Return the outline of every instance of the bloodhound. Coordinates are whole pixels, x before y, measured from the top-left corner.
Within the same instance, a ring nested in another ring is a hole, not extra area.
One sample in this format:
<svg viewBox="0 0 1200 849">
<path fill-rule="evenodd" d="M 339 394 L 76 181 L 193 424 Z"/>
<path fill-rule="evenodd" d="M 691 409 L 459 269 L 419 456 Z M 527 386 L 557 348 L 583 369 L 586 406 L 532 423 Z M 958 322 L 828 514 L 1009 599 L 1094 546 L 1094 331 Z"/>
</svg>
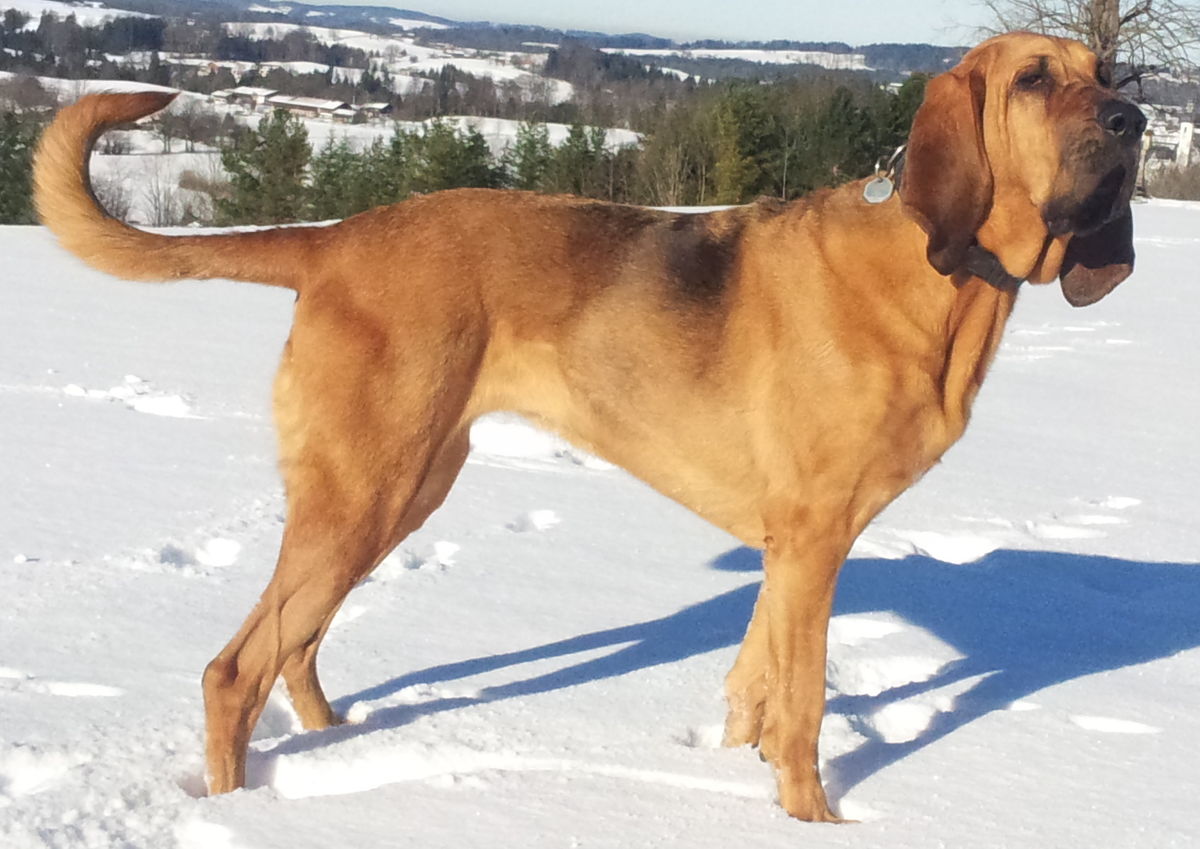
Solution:
<svg viewBox="0 0 1200 849">
<path fill-rule="evenodd" d="M 696 215 L 527 193 L 459 189 L 364 212 L 333 226 L 171 238 L 134 229 L 106 215 L 88 189 L 88 151 L 103 130 L 164 108 L 172 94 L 96 94 L 64 110 L 45 134 L 36 159 L 36 207 L 64 247 L 97 268 L 129 279 L 232 278 L 296 290 L 295 323 L 273 389 L 288 515 L 275 575 L 242 627 L 204 672 L 209 789 L 220 794 L 243 785 L 247 744 L 272 684 L 281 674 L 306 729 L 338 722 L 316 676 L 317 649 L 346 594 L 441 504 L 468 454 L 470 423 L 490 411 L 515 411 L 616 463 L 751 546 L 765 549 L 765 580 L 735 665 L 727 678 L 726 745 L 754 744 L 776 769 L 781 806 L 803 820 L 834 821 L 819 776 L 817 742 L 823 713 L 826 634 L 838 571 L 855 538 L 879 511 L 922 475 L 961 434 L 1022 282 L 1060 281 L 1068 301 L 1081 306 L 1101 298 L 1133 270 L 1130 200 L 1144 118 L 1099 76 L 1097 56 L 1077 42 L 1017 32 L 986 41 L 931 83 L 914 123 L 894 196 L 864 199 L 865 180 L 788 203 L 762 203 Z"/>
</svg>

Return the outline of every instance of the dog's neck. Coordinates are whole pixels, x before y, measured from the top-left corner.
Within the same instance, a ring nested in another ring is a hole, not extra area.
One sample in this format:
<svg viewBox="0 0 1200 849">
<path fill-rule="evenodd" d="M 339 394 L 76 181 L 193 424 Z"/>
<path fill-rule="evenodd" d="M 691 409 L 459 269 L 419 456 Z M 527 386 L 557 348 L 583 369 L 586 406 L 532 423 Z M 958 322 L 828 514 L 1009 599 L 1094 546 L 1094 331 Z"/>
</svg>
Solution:
<svg viewBox="0 0 1200 849">
<path fill-rule="evenodd" d="M 860 262 L 909 269 L 909 279 L 891 279 L 895 274 L 885 275 L 894 303 L 904 312 L 912 326 L 923 328 L 926 341 L 921 365 L 941 394 L 948 444 L 960 436 L 967 423 L 972 404 L 1000 345 L 1003 330 L 1012 311 L 1022 280 L 1009 273 L 995 255 L 980 246 L 971 250 L 963 268 L 950 277 L 941 275 L 925 260 L 926 234 L 903 210 L 898 196 L 881 205 L 862 204 L 871 220 L 870 226 L 880 232 L 878 243 L 889 246 L 888 252 L 868 252 Z M 861 194 L 861 184 L 851 184 L 840 191 Z M 922 269 L 913 276 L 911 269 Z"/>
</svg>

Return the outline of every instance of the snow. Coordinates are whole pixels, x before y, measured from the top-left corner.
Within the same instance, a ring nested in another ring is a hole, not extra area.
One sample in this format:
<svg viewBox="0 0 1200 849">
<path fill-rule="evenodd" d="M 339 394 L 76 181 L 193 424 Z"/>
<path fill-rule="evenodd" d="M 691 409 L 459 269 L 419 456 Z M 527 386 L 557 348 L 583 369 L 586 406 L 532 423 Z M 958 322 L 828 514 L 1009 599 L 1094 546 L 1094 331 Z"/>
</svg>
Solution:
<svg viewBox="0 0 1200 849">
<path fill-rule="evenodd" d="M 74 15 L 80 26 L 98 26 L 116 17 L 130 16 L 135 17 L 152 17 L 146 14 L 120 9 L 110 9 L 99 4 L 77 5 L 56 0 L 3 0 L 0 4 L 0 11 L 7 9 L 15 9 L 30 15 L 32 19 L 26 28 L 36 28 L 41 16 L 47 12 L 53 13 L 61 19 Z"/>
<path fill-rule="evenodd" d="M 810 64 L 836 70 L 871 70 L 866 64 L 864 54 L 846 53 L 835 53 L 823 51 L 705 48 L 683 49 L 600 48 L 605 52 L 634 56 L 659 58 L 682 57 L 712 59 L 727 59 L 769 64 Z"/>
<path fill-rule="evenodd" d="M 570 100 L 575 89 L 568 82 L 544 77 L 535 72 L 545 64 L 547 54 L 500 51 L 478 51 L 465 48 L 420 44 L 411 36 L 370 34 L 353 30 L 283 23 L 252 23 L 238 22 L 223 24 L 228 33 L 258 39 L 278 39 L 294 31 L 304 31 L 323 44 L 338 44 L 363 50 L 374 56 L 373 65 L 377 68 L 386 67 L 390 74 L 403 80 L 419 73 L 437 72 L 447 65 L 453 65 L 463 71 L 478 76 L 492 78 L 496 83 L 513 82 L 531 94 L 547 98 L 554 104 Z"/>
<path fill-rule="evenodd" d="M 448 29 L 451 25 L 418 19 L 409 19 L 398 17 L 388 18 L 388 23 L 401 29 L 409 30 L 414 29 L 429 29 L 433 30 Z"/>
<path fill-rule="evenodd" d="M 271 374 L 291 322 L 291 293 L 218 281 L 160 286 L 114 281 L 81 266 L 37 228 L 0 227 L 0 648 L 0 845 L 7 847 L 258 849 L 351 846 L 492 847 L 887 847 L 1195 846 L 1200 837 L 1193 794 L 1200 735 L 1200 604 L 1195 317 L 1200 314 L 1200 205 L 1152 202 L 1135 207 L 1139 270 L 1102 304 L 1072 311 L 1053 286 L 1025 290 L 965 440 L 864 534 L 843 573 L 831 629 L 824 773 L 834 804 L 861 824 L 834 828 L 793 822 L 775 805 L 772 776 L 753 751 L 719 749 L 722 676 L 732 662 L 759 584 L 758 556 L 614 468 L 508 417 L 488 419 L 473 430 L 473 454 L 447 504 L 349 597 L 321 654 L 324 683 L 350 725 L 304 734 L 280 694 L 272 697 L 255 733 L 248 790 L 202 799 L 200 671 L 244 618 L 268 578 L 283 523 L 268 402 Z"/>
</svg>

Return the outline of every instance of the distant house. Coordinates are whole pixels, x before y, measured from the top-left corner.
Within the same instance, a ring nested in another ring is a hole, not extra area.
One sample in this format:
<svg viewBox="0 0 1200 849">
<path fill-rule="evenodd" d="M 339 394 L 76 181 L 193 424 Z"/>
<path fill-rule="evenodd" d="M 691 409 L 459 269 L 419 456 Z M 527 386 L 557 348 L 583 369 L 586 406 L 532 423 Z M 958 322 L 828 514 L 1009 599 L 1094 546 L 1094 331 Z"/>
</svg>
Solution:
<svg viewBox="0 0 1200 849">
<path fill-rule="evenodd" d="M 1147 113 L 1148 125 L 1143 142 L 1146 158 L 1147 167 L 1151 169 L 1168 165 L 1186 167 L 1192 162 L 1193 140 L 1197 115 L 1194 103 L 1189 103 L 1185 106 L 1143 105 L 1142 110 Z"/>
<path fill-rule="evenodd" d="M 256 110 L 263 106 L 271 97 L 277 94 L 277 90 L 250 86 L 240 86 L 235 88 L 215 91 L 210 95 L 212 100 L 229 104 L 242 106 L 252 110 Z"/>
<path fill-rule="evenodd" d="M 266 104 L 273 108 L 283 109 L 300 117 L 316 118 L 323 117 L 332 119 L 339 110 L 350 110 L 350 105 L 342 101 L 303 97 L 295 97 L 276 94 L 267 98 Z M 354 113 L 351 109 L 351 118 Z"/>
<path fill-rule="evenodd" d="M 357 111 L 369 119 L 376 119 L 391 114 L 393 108 L 391 103 L 383 102 L 367 103 L 356 106 Z"/>
</svg>

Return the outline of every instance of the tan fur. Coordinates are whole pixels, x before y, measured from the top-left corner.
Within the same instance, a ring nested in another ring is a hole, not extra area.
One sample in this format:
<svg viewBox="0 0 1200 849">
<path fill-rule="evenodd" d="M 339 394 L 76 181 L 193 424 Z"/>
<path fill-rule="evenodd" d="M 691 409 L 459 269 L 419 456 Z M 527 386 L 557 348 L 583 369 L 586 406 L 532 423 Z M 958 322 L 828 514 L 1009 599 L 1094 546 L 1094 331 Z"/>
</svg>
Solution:
<svg viewBox="0 0 1200 849">
<path fill-rule="evenodd" d="M 229 277 L 291 287 L 298 292 L 294 326 L 277 377 L 274 402 L 288 502 L 287 525 L 275 575 L 240 631 L 204 672 L 208 776 L 212 793 L 242 786 L 248 739 L 274 680 L 282 674 L 306 728 L 320 728 L 336 721 L 316 676 L 315 653 L 334 613 L 350 589 L 442 502 L 466 456 L 468 425 L 482 413 L 512 409 L 609 459 L 754 547 L 765 548 L 765 582 L 741 652 L 728 678 L 727 744 L 755 744 L 777 769 L 781 805 L 799 819 L 833 821 L 817 771 L 817 740 L 823 709 L 826 628 L 839 567 L 860 530 L 959 438 L 1016 297 L 956 268 L 934 269 L 975 233 L 1017 273 L 1055 278 L 1069 235 L 1052 237 L 1034 212 L 1065 183 L 1094 178 L 1068 155 L 1073 141 L 1098 131 L 1093 106 L 1049 119 L 1057 94 L 1049 91 L 1042 106 L 1010 91 L 1016 66 L 1034 56 L 1052 56 L 1064 92 L 1080 87 L 1102 103 L 1093 56 L 1074 43 L 1021 34 L 986 42 L 934 87 L 917 121 L 902 199 L 867 205 L 859 182 L 788 204 L 765 203 L 694 216 L 566 198 L 475 190 L 445 192 L 370 211 L 333 226 L 175 239 L 134 230 L 101 213 L 87 189 L 87 151 L 103 128 L 159 110 L 170 98 L 159 94 L 93 96 L 65 110 L 46 134 L 36 165 L 37 208 L 64 246 L 97 267 L 130 278 Z M 927 175 L 945 150 L 964 193 L 950 196 Z M 1015 156 L 1007 136 L 1021 128 L 1040 137 Z"/>
</svg>

